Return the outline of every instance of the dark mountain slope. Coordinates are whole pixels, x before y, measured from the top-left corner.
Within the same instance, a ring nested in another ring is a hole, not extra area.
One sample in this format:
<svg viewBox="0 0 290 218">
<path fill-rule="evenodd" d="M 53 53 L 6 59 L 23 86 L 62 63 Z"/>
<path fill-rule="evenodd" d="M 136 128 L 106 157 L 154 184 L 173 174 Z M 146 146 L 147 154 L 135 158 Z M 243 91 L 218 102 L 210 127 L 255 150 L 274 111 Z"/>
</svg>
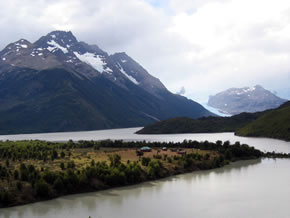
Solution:
<svg viewBox="0 0 290 218">
<path fill-rule="evenodd" d="M 32 44 L 26 40 L 20 40 L 7 46 L 0 54 L 0 134 L 70 131 L 143 126 L 152 122 L 179 116 L 188 116 L 194 118 L 211 115 L 211 113 L 195 102 L 178 95 L 171 94 L 158 79 L 152 76 L 140 65 L 124 53 L 118 53 L 110 56 L 95 45 L 89 45 L 83 42 L 78 42 L 71 32 L 55 31 L 40 38 L 37 42 Z"/>
</svg>

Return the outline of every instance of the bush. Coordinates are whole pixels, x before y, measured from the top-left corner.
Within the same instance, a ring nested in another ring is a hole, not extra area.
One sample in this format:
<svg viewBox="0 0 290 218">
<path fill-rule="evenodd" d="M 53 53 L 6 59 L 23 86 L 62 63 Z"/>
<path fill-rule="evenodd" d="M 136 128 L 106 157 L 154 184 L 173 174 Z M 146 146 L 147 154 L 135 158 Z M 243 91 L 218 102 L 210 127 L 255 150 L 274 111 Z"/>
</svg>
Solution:
<svg viewBox="0 0 290 218">
<path fill-rule="evenodd" d="M 23 187 L 21 182 L 19 180 L 16 184 L 17 190 L 20 191 L 22 190 L 22 186 Z"/>
<path fill-rule="evenodd" d="M 148 165 L 151 160 L 151 158 L 149 157 L 142 157 L 141 162 L 143 166 L 148 166 Z"/>
<path fill-rule="evenodd" d="M 75 168 L 75 164 L 74 161 L 69 161 L 67 164 L 67 168 Z"/>
<path fill-rule="evenodd" d="M 43 175 L 43 179 L 48 183 L 51 184 L 53 184 L 57 177 L 57 175 L 53 172 L 49 171 L 45 171 Z"/>
<path fill-rule="evenodd" d="M 49 186 L 45 181 L 41 179 L 42 180 L 37 181 L 35 185 L 36 196 L 38 197 L 45 198 L 49 197 L 49 190 L 50 192 Z"/>
<path fill-rule="evenodd" d="M 9 193 L 5 191 L 1 193 L 0 191 L 0 205 L 6 206 L 9 205 L 10 201 L 11 201 L 11 197 Z"/>
<path fill-rule="evenodd" d="M 210 158 L 210 154 L 207 153 L 204 157 L 205 160 L 209 160 Z"/>
<path fill-rule="evenodd" d="M 151 160 L 148 165 L 147 172 L 149 177 L 154 179 L 157 178 L 163 177 L 162 166 L 161 162 L 156 160 Z"/>
<path fill-rule="evenodd" d="M 124 172 L 122 172 L 117 168 L 111 168 L 110 173 L 110 174 L 105 177 L 105 179 L 106 183 L 113 186 L 116 185 L 124 185 L 126 182 L 126 177 Z"/>
</svg>

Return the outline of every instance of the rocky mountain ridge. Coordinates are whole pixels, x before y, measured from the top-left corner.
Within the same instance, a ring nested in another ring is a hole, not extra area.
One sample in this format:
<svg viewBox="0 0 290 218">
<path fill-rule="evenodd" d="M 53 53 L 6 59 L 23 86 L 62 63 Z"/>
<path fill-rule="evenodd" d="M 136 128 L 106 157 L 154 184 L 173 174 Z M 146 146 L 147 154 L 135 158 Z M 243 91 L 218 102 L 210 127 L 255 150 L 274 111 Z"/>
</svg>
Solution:
<svg viewBox="0 0 290 218">
<path fill-rule="evenodd" d="M 141 126 L 155 121 L 178 116 L 186 116 L 194 118 L 211 115 L 211 113 L 197 103 L 182 96 L 170 93 L 159 80 L 148 73 L 144 68 L 125 53 L 117 53 L 109 55 L 97 46 L 78 41 L 70 31 L 54 31 L 42 37 L 34 43 L 22 39 L 5 47 L 0 53 L 0 133 L 4 134 L 11 133 L 19 133 L 65 131 L 89 130 L 111 128 L 132 127 Z"/>
</svg>

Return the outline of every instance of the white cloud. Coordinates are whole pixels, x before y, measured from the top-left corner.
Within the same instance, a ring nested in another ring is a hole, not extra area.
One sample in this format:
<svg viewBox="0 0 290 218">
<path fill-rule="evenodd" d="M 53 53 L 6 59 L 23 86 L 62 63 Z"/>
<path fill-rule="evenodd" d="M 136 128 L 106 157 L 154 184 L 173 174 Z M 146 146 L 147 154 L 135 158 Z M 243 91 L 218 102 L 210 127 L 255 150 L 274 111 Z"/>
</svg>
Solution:
<svg viewBox="0 0 290 218">
<path fill-rule="evenodd" d="M 286 0 L 187 0 L 180 1 L 174 0 L 165 1 L 149 0 L 95 0 L 43 0 L 39 1 L 27 0 L 0 1 L 0 9 L 1 47 L 20 38 L 25 38 L 33 42 L 41 36 L 55 29 L 72 30 L 78 39 L 94 44 L 98 44 L 102 49 L 111 53 L 118 51 L 125 51 L 147 69 L 150 73 L 159 78 L 171 91 L 176 92 L 184 85 L 187 96 L 198 100 L 205 101 L 209 95 L 230 87 L 239 87 L 260 84 L 272 90 L 276 90 L 279 94 L 290 98 L 290 89 L 288 84 L 290 80 L 290 11 L 290 2 Z"/>
</svg>

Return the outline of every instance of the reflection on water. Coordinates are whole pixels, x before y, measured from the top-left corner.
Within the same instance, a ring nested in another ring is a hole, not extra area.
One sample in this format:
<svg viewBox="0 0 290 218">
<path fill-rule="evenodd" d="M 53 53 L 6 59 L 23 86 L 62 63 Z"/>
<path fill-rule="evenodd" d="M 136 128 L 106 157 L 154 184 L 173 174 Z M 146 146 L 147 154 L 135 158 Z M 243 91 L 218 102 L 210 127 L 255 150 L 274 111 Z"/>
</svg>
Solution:
<svg viewBox="0 0 290 218">
<path fill-rule="evenodd" d="M 142 184 L 92 193 L 88 193 L 62 197 L 54 200 L 0 210 L 0 217 L 45 217 L 90 217 L 94 218 L 117 217 L 132 218 L 159 217 L 173 218 L 180 217 L 184 218 L 201 217 L 213 217 L 217 218 L 234 217 L 257 217 L 269 218 L 276 217 L 283 218 L 289 217 L 288 214 L 290 187 L 290 177 L 289 172 L 290 160 L 274 159 L 263 159 L 237 162 L 219 169 L 190 173 L 171 177 L 156 181 L 148 182 Z"/>
</svg>

